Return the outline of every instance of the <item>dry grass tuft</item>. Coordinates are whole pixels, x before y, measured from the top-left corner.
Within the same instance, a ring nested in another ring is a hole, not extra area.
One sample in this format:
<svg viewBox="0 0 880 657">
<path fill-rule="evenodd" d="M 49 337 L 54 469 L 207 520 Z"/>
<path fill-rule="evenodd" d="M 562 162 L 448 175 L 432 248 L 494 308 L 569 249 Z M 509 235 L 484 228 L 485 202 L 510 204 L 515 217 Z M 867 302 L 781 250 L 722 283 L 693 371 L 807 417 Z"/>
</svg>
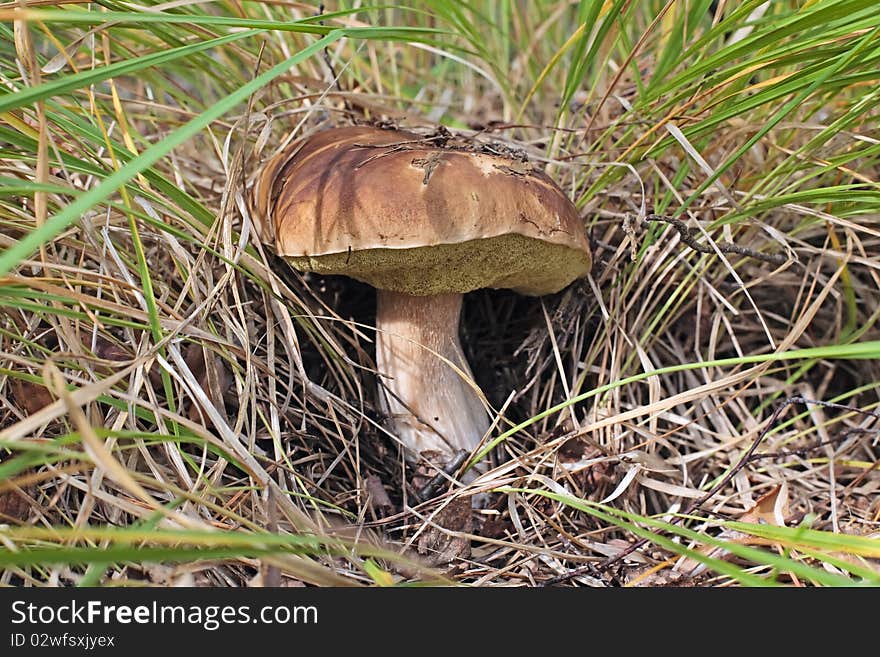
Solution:
<svg viewBox="0 0 880 657">
<path fill-rule="evenodd" d="M 274 584 L 358 585 L 423 580 L 492 585 L 725 585 L 734 580 L 656 543 L 613 559 L 637 540 L 631 530 L 543 494 L 548 491 L 687 526 L 704 536 L 750 543 L 718 523 L 729 518 L 762 521 L 760 501 L 779 499 L 777 523 L 876 539 L 878 530 L 878 361 L 838 358 L 833 348 L 807 359 L 754 361 L 751 356 L 879 340 L 878 216 L 829 199 L 834 182 L 860 181 L 876 192 L 879 162 L 866 136 L 877 119 L 877 107 L 852 117 L 842 101 L 817 118 L 815 102 L 789 114 L 729 166 L 724 165 L 762 126 L 760 114 L 725 120 L 716 138 L 655 129 L 658 117 L 674 114 L 670 94 L 638 105 L 640 83 L 610 45 L 595 56 L 616 62 L 618 75 L 599 75 L 563 108 L 565 74 L 549 71 L 545 83 L 557 89 L 517 109 L 536 77 L 526 54 L 510 59 L 505 81 L 448 45 L 349 40 L 303 62 L 152 167 L 0 279 L 0 542 L 9 550 L 70 546 L 131 549 L 110 566 L 69 561 L 3 566 L 0 584 L 140 583 L 227 586 Z M 445 486 L 434 500 L 416 502 L 414 476 L 377 408 L 373 346 L 374 292 L 354 280 L 297 273 L 255 240 L 247 194 L 258 164 L 298 136 L 329 125 L 378 120 L 429 132 L 441 121 L 466 137 L 521 149 L 547 170 L 580 204 L 594 250 L 593 273 L 557 295 L 536 299 L 494 289 L 466 297 L 462 335 L 475 378 L 498 415 L 496 434 L 528 422 L 496 445 L 492 470 L 468 488 Z M 29 138 L 2 147 L 0 175 L 11 192 L 0 196 L 0 248 L 9 248 L 119 165 L 111 144 L 143 149 L 196 114 L 221 93 L 169 75 L 178 91 L 152 95 L 151 85 L 132 76 L 76 92 L 89 130 L 52 105 L 47 114 L 33 105 L 0 119 Z M 474 515 L 472 531 L 451 538 L 470 542 L 470 554 L 433 568 L 419 551 L 420 537 L 466 494 L 493 490 L 491 507 Z M 508 36 L 565 34 L 562 4 Z M 680 124 L 704 119 L 720 96 L 705 90 L 682 102 Z M 262 60 L 275 64 L 312 37 L 269 36 Z M 182 549 L 185 561 L 143 562 L 137 551 L 162 541 Z M 198 558 L 216 536 L 250 540 L 237 554 Z M 265 550 L 265 535 L 315 539 L 305 547 Z M 677 514 L 732 472 L 722 489 L 683 521 Z M 647 209 L 669 218 L 684 207 L 689 234 L 665 221 L 645 223 Z M 235 76 L 261 70 L 255 52 L 241 47 Z M 851 117 L 835 136 L 817 147 L 812 140 L 839 116 Z M 727 556 L 753 576 L 771 576 L 773 566 Z M 692 152 L 721 177 L 707 188 L 701 166 L 683 166 Z M 839 574 L 846 570 L 805 552 L 794 558 Z M 625 378 L 690 362 L 695 365 L 619 385 Z M 406 91 L 426 69 L 437 73 L 416 92 Z M 788 405 L 771 427 L 773 412 L 793 396 L 812 402 Z M 847 558 L 877 573 L 876 556 Z M 635 60 L 645 80 L 653 58 L 641 53 Z M 807 580 L 782 570 L 778 581 L 801 586 Z M 194 532 L 188 539 L 148 535 L 166 530 Z M 88 131 L 117 119 L 111 138 Z M 679 538 L 681 546 L 703 549 L 701 541 Z M 822 189 L 818 204 L 799 192 Z M 131 530 L 124 539 L 99 529 Z M 344 16 L 333 24 L 367 24 Z M 741 457 L 761 437 L 753 458 Z M 739 244 L 746 254 L 716 247 Z M 114 117 L 114 96 L 125 99 Z"/>
</svg>

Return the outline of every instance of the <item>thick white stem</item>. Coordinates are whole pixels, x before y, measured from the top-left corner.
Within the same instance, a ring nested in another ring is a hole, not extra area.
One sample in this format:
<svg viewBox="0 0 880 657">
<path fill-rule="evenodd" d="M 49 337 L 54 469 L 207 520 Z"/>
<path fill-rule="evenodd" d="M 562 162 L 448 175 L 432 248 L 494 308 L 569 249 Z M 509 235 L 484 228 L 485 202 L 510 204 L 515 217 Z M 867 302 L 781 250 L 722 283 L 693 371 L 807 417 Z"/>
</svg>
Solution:
<svg viewBox="0 0 880 657">
<path fill-rule="evenodd" d="M 377 365 L 384 389 L 379 392 L 385 411 L 391 419 L 394 432 L 405 446 L 407 458 L 416 462 L 424 452 L 431 462 L 443 466 L 460 450 L 472 451 L 490 426 L 489 417 L 482 403 L 471 371 L 462 351 L 459 339 L 459 323 L 462 301 L 462 294 L 451 294 L 419 297 L 379 289 L 377 301 Z"/>
</svg>

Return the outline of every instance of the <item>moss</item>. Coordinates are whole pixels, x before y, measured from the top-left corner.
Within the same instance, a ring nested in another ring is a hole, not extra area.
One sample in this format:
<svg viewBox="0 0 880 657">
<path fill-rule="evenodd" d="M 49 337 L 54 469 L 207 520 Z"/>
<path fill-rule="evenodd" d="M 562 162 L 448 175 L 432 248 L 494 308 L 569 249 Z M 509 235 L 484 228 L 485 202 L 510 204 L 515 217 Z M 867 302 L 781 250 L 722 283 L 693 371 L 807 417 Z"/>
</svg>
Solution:
<svg viewBox="0 0 880 657">
<path fill-rule="evenodd" d="M 421 296 L 458 292 L 462 293 L 481 288 L 509 288 L 523 294 L 540 295 L 556 292 L 590 270 L 590 256 L 582 251 L 516 234 L 459 243 L 407 249 L 391 249 L 385 248 L 312 256 L 290 257 L 285 258 L 297 269 L 319 273 L 346 275 L 379 288 Z"/>
</svg>

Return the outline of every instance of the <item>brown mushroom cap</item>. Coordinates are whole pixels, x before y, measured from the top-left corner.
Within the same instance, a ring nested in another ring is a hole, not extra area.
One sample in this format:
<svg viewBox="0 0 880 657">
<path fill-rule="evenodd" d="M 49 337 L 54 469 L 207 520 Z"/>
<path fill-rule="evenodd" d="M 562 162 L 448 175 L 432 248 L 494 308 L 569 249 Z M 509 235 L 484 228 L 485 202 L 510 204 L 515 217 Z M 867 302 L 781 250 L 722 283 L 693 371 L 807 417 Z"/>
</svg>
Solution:
<svg viewBox="0 0 880 657">
<path fill-rule="evenodd" d="M 484 287 L 510 288 L 527 295 L 554 293 L 590 270 L 590 249 L 576 208 L 552 180 L 528 163 L 490 154 L 441 148 L 413 133 L 360 126 L 326 130 L 294 144 L 266 164 L 255 188 L 256 219 L 262 240 L 275 244 L 276 251 L 300 270 L 347 275 L 380 288 L 416 295 L 465 292 Z"/>
</svg>

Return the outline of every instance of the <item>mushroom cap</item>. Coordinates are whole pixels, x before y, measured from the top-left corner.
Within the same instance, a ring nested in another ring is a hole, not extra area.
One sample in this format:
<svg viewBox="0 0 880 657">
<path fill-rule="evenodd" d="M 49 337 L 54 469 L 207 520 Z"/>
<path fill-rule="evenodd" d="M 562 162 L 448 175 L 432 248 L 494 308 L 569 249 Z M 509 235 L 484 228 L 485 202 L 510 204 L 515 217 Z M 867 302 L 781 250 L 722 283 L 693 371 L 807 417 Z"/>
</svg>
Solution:
<svg viewBox="0 0 880 657">
<path fill-rule="evenodd" d="M 509 288 L 525 294 L 538 295 L 555 292 L 589 272 L 591 261 L 589 246 L 577 209 L 551 179 L 527 162 L 492 154 L 443 148 L 414 133 L 363 126 L 329 129 L 294 143 L 266 163 L 254 186 L 255 219 L 261 238 L 299 270 L 347 275 L 379 288 L 416 295 L 465 292 L 484 287 Z"/>
</svg>

